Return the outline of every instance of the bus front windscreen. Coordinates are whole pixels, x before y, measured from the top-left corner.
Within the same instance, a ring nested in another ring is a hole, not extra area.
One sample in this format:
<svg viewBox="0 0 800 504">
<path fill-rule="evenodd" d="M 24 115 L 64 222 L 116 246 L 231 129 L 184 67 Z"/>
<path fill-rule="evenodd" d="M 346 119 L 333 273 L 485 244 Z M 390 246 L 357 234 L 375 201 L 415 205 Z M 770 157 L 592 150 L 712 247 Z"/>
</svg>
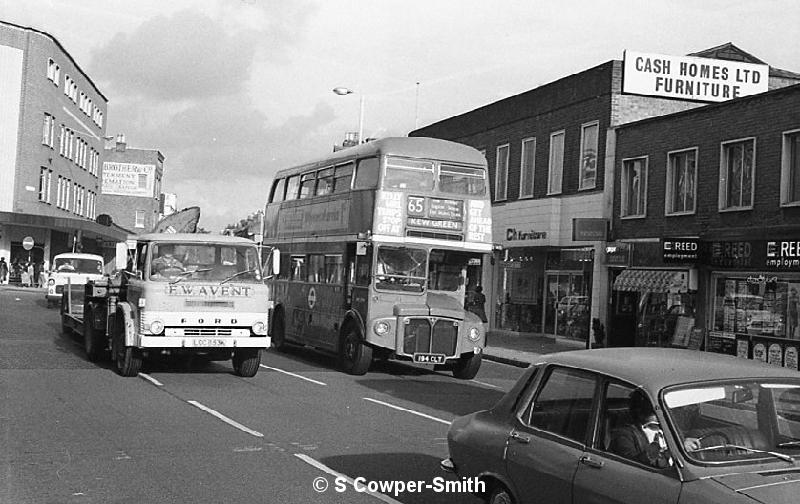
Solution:
<svg viewBox="0 0 800 504">
<path fill-rule="evenodd" d="M 388 157 L 386 161 L 386 170 L 383 185 L 383 189 L 418 190 L 432 191 L 434 187 L 434 170 L 432 161 L 416 160 Z"/>
<path fill-rule="evenodd" d="M 484 195 L 486 190 L 485 173 L 484 169 L 442 164 L 440 168 L 439 189 L 443 192 L 457 194 L 476 196 L 480 196 Z"/>
<path fill-rule="evenodd" d="M 376 288 L 380 289 L 413 292 L 422 292 L 425 286 L 427 263 L 427 253 L 426 249 L 390 246 L 379 246 L 377 254 Z"/>
</svg>

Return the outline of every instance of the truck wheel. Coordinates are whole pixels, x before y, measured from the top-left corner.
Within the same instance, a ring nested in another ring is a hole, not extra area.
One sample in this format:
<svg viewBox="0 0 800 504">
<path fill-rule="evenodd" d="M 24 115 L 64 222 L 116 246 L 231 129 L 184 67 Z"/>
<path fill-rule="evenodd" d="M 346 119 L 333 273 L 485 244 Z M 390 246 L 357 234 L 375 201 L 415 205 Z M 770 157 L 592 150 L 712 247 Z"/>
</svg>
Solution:
<svg viewBox="0 0 800 504">
<path fill-rule="evenodd" d="M 121 376 L 128 377 L 137 376 L 142 364 L 142 359 L 141 355 L 136 348 L 126 346 L 124 340 L 124 329 L 120 326 L 124 321 L 115 320 L 113 338 L 113 355 L 115 364 L 117 371 Z"/>
<path fill-rule="evenodd" d="M 256 375 L 259 369 L 261 360 L 261 353 L 260 349 L 241 349 L 234 352 L 232 359 L 234 370 L 237 375 L 243 377 L 252 377 Z"/>
<path fill-rule="evenodd" d="M 340 346 L 340 364 L 342 368 L 346 373 L 354 375 L 363 375 L 367 372 L 372 361 L 372 348 L 364 343 L 358 331 L 350 325 L 342 340 Z"/>
<path fill-rule="evenodd" d="M 285 323 L 282 310 L 281 312 L 276 312 L 273 327 L 271 341 L 271 347 L 277 350 L 282 351 L 286 350 L 287 346 L 285 338 Z"/>
<path fill-rule="evenodd" d="M 455 378 L 468 380 L 474 378 L 477 374 L 481 365 L 482 359 L 482 353 L 474 353 L 461 356 L 456 362 L 453 367 L 452 372 Z"/>
<path fill-rule="evenodd" d="M 84 315 L 84 331 L 83 338 L 84 348 L 88 361 L 95 362 L 100 359 L 105 350 L 104 335 L 93 327 L 93 312 L 89 310 Z"/>
</svg>

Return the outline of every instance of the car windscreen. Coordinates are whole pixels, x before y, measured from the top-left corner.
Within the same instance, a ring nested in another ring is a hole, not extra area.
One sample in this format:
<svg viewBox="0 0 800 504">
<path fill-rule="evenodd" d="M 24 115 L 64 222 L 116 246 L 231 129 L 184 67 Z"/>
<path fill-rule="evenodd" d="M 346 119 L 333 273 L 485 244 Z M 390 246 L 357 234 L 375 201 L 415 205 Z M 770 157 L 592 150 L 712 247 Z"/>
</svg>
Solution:
<svg viewBox="0 0 800 504">
<path fill-rule="evenodd" d="M 749 380 L 696 384 L 668 389 L 663 394 L 665 410 L 673 425 L 689 460 L 708 463 L 734 462 L 765 458 L 800 457 L 800 379 L 774 380 Z"/>
<path fill-rule="evenodd" d="M 95 259 L 77 258 L 56 258 L 54 262 L 54 271 L 61 273 L 95 274 L 103 274 L 103 262 Z"/>
</svg>

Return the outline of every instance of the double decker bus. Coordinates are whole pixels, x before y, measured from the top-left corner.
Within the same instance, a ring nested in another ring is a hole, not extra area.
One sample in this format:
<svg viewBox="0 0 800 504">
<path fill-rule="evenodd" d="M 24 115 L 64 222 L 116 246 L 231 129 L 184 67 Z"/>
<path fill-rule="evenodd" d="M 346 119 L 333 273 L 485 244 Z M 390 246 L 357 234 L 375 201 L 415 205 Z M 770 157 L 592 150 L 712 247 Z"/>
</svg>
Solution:
<svg viewBox="0 0 800 504">
<path fill-rule="evenodd" d="M 281 249 L 281 271 L 273 280 L 274 313 L 271 330 L 273 346 L 279 349 L 292 342 L 336 354 L 343 370 L 356 376 L 366 373 L 373 359 L 395 359 L 438 365 L 438 369 L 450 369 L 456 378 L 472 379 L 479 370 L 486 333 L 480 317 L 464 309 L 467 290 L 481 283 L 483 257 L 492 250 L 491 215 L 485 156 L 473 148 L 453 142 L 429 138 L 384 138 L 336 152 L 324 158 L 277 172 L 271 186 L 264 216 L 264 240 Z"/>
</svg>

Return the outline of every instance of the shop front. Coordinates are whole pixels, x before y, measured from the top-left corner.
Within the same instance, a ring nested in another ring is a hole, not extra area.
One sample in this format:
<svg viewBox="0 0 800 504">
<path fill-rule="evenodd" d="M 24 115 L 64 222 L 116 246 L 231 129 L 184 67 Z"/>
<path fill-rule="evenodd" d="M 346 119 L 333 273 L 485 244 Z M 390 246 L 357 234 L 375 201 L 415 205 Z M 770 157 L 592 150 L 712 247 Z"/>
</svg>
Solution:
<svg viewBox="0 0 800 504">
<path fill-rule="evenodd" d="M 708 332 L 706 342 L 706 350 L 738 356 L 798 370 L 798 353 L 800 349 L 800 239 L 793 240 L 737 241 L 713 241 L 707 243 L 709 278 L 706 300 L 708 317 L 706 321 Z"/>
<path fill-rule="evenodd" d="M 495 319 L 497 328 L 517 332 L 529 332 L 586 340 L 589 336 L 594 248 L 517 247 L 504 250 L 499 270 L 497 291 L 504 294 L 496 298 Z"/>
<path fill-rule="evenodd" d="M 696 301 L 697 297 L 697 270 L 694 265 L 698 258 L 698 240 L 693 239 L 667 239 L 656 242 L 651 241 L 625 244 L 630 253 L 630 266 L 622 268 L 610 266 L 609 270 L 611 290 L 610 330 L 607 336 L 609 346 L 645 346 L 691 348 L 699 348 L 702 341 L 702 332 L 697 329 Z"/>
</svg>

